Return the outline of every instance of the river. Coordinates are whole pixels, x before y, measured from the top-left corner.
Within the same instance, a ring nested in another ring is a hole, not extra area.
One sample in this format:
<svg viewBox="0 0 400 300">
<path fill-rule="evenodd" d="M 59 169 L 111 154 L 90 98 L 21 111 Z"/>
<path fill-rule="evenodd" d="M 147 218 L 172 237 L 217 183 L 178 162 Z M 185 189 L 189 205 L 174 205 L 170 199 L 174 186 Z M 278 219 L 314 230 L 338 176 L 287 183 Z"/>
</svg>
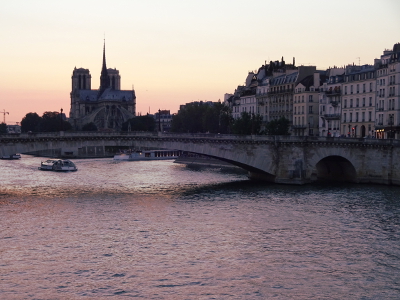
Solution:
<svg viewBox="0 0 400 300">
<path fill-rule="evenodd" d="M 347 184 L 319 184 L 299 186 L 289 186 L 249 181 L 242 171 L 213 168 L 190 168 L 170 161 L 116 162 L 110 158 L 74 160 L 79 171 L 67 173 L 46 172 L 37 170 L 42 158 L 23 155 L 20 161 L 0 161 L 0 299 L 297 299 L 400 299 L 400 187 Z"/>
</svg>

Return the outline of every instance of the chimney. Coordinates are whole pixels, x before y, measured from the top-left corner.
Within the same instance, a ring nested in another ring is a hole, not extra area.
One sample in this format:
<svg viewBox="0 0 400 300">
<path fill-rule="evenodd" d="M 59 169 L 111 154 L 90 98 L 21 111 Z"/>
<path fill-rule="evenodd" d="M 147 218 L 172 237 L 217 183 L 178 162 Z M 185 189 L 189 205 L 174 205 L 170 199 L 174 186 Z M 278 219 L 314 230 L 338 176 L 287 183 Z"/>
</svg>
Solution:
<svg viewBox="0 0 400 300">
<path fill-rule="evenodd" d="M 315 88 L 319 88 L 320 84 L 320 73 L 318 72 L 314 72 L 314 82 L 313 84 Z"/>
</svg>

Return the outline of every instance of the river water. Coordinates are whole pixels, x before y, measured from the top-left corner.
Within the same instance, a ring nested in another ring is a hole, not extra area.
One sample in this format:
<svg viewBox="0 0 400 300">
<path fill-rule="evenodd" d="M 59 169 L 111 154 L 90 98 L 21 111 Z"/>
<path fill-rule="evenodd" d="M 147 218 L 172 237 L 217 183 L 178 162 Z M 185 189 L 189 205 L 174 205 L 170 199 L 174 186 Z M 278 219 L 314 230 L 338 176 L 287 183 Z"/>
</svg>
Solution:
<svg viewBox="0 0 400 300">
<path fill-rule="evenodd" d="M 305 299 L 400 299 L 400 187 L 346 184 L 293 186 L 270 184 L 249 181 L 244 173 L 233 170 L 205 168 L 190 168 L 170 161 L 116 162 L 109 158 L 75 160 L 79 172 L 61 173 L 38 171 L 41 158 L 23 155 L 19 161 L 0 161 L 0 299 L 7 299 Z"/>
</svg>

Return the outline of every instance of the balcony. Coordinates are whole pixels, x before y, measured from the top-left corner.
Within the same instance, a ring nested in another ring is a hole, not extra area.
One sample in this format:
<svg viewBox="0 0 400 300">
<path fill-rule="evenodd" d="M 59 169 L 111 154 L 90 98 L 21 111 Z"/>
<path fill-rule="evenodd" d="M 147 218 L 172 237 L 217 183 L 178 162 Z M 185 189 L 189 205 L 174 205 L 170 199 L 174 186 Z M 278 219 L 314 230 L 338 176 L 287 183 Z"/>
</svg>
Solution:
<svg viewBox="0 0 400 300">
<path fill-rule="evenodd" d="M 308 127 L 305 125 L 292 125 L 292 129 L 305 129 Z"/>
<path fill-rule="evenodd" d="M 339 105 L 339 101 L 331 101 L 329 102 L 333 107 L 337 107 Z"/>
<path fill-rule="evenodd" d="M 341 95 L 341 91 L 339 87 L 338 87 L 334 89 L 330 89 L 325 92 L 327 96 L 336 96 Z"/>
<path fill-rule="evenodd" d="M 340 120 L 341 116 L 341 114 L 324 114 L 324 118 L 327 120 Z"/>
</svg>

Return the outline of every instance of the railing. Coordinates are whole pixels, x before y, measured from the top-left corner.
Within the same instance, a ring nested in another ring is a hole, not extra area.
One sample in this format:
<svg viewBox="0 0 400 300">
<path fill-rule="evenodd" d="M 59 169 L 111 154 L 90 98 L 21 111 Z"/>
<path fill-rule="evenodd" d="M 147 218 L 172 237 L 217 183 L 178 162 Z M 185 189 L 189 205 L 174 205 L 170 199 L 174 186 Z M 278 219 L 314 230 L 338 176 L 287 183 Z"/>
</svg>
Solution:
<svg viewBox="0 0 400 300">
<path fill-rule="evenodd" d="M 325 91 L 325 94 L 328 96 L 334 96 L 341 95 L 341 90 L 333 90 L 331 91 Z"/>
<path fill-rule="evenodd" d="M 141 137 L 156 138 L 164 140 L 173 139 L 182 139 L 189 138 L 198 139 L 202 140 L 206 139 L 213 140 L 238 141 L 243 140 L 278 142 L 277 141 L 285 142 L 324 141 L 331 141 L 347 143 L 357 143 L 361 141 L 365 143 L 382 144 L 392 144 L 400 146 L 400 140 L 389 139 L 391 140 L 368 138 L 329 137 L 307 136 L 279 136 L 257 135 L 242 135 L 224 134 L 202 133 L 172 133 L 150 132 L 52 132 L 50 133 L 35 133 L 31 134 L 25 133 L 18 135 L 0 135 L 0 145 L 8 143 L 27 142 L 28 139 L 30 143 L 46 138 L 59 138 L 63 139 L 68 138 L 73 139 L 96 138 L 100 139 L 117 138 Z M 307 125 L 291 125 L 296 128 L 307 128 Z"/>
<path fill-rule="evenodd" d="M 330 101 L 330 104 L 335 107 L 338 106 L 339 102 L 337 101 Z"/>
<path fill-rule="evenodd" d="M 341 115 L 342 114 L 324 114 L 324 117 L 327 119 L 340 119 Z"/>
</svg>

